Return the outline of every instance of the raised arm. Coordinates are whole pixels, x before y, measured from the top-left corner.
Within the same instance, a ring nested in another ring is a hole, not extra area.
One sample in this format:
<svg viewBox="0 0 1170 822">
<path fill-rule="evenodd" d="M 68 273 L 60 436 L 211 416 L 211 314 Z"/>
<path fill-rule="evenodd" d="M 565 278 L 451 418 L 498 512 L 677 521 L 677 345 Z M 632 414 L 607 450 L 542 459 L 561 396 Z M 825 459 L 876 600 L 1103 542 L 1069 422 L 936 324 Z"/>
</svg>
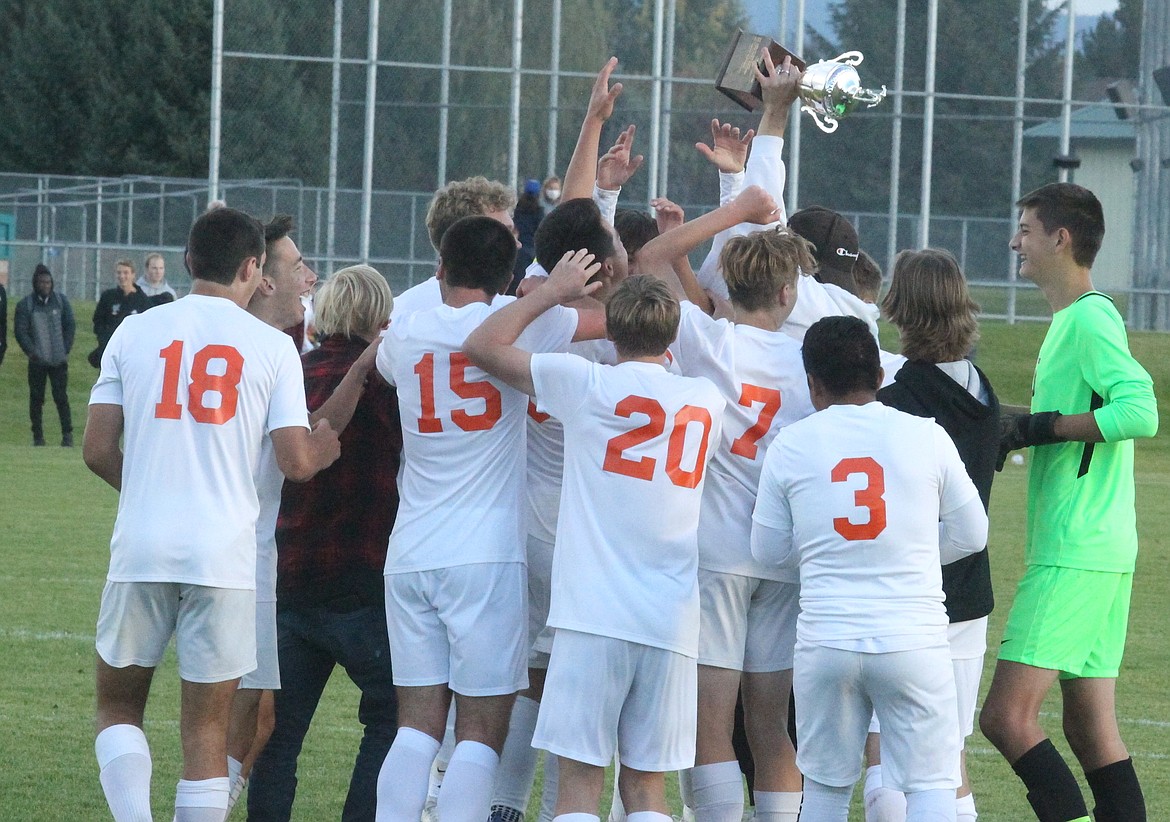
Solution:
<svg viewBox="0 0 1170 822">
<path fill-rule="evenodd" d="M 595 261 L 593 255 L 582 249 L 566 253 L 554 268 L 544 284 L 491 315 L 466 338 L 462 349 L 472 363 L 518 390 L 530 395 L 534 393 L 531 371 L 531 353 L 514 345 L 530 323 L 553 306 L 579 300 L 601 287 L 600 283 L 586 284 L 600 268 L 600 263 Z"/>
<path fill-rule="evenodd" d="M 600 71 L 593 85 L 586 114 L 581 127 L 576 145 L 563 181 L 562 190 L 562 200 L 591 197 L 597 168 L 601 133 L 605 122 L 612 116 L 614 105 L 623 88 L 621 83 L 609 84 L 610 76 L 618 64 L 617 57 L 611 57 Z"/>
</svg>

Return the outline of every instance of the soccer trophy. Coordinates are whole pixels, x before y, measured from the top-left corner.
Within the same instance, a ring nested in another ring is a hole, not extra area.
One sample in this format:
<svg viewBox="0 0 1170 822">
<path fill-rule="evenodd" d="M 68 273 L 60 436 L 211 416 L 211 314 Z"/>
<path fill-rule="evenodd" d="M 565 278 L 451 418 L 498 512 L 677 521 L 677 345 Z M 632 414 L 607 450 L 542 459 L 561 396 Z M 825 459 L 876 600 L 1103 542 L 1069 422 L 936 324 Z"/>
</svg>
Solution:
<svg viewBox="0 0 1170 822">
<path fill-rule="evenodd" d="M 776 66 L 781 64 L 785 56 L 791 57 L 793 66 L 803 72 L 798 89 L 802 111 L 808 112 L 822 132 L 833 133 L 838 127 L 840 118 L 863 106 L 870 107 L 878 104 L 886 95 L 885 86 L 878 91 L 862 88 L 856 67 L 864 59 L 860 51 L 849 51 L 831 60 L 821 61 L 808 66 L 796 56 L 764 35 L 751 34 L 737 30 L 716 80 L 716 88 L 748 110 L 753 111 L 762 104 L 762 94 L 753 69 L 760 65 L 761 50 L 767 47 Z"/>
</svg>

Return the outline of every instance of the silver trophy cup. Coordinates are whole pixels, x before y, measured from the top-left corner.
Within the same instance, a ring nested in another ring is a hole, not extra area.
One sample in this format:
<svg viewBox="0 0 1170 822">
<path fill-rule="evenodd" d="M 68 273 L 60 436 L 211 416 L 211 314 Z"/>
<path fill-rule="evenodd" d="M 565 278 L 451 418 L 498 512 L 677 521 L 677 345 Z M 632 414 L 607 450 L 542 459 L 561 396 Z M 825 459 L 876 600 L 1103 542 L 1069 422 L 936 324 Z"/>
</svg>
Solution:
<svg viewBox="0 0 1170 822">
<path fill-rule="evenodd" d="M 860 51 L 848 51 L 831 60 L 820 61 L 807 67 L 799 83 L 798 93 L 803 104 L 801 110 L 810 114 L 820 129 L 826 133 L 833 133 L 839 126 L 838 118 L 845 116 L 863 106 L 873 107 L 886 97 L 886 89 L 884 85 L 878 91 L 862 88 L 856 67 L 864 60 Z"/>
</svg>

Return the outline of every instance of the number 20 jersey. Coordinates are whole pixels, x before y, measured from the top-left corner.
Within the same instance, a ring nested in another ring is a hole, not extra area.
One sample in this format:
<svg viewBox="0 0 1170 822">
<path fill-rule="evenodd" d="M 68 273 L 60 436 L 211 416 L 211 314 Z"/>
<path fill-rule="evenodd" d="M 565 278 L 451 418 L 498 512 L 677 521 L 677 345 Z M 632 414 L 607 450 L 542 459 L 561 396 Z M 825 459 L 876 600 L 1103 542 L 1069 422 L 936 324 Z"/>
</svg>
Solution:
<svg viewBox="0 0 1170 822">
<path fill-rule="evenodd" d="M 832 642 L 932 634 L 946 629 L 947 618 L 943 605 L 938 522 L 978 496 L 949 435 L 931 419 L 911 416 L 873 401 L 864 405 L 833 405 L 779 431 L 766 453 L 754 516 L 760 524 L 791 533 L 800 564 L 801 612 L 798 622 L 798 639 L 836 647 Z"/>
<path fill-rule="evenodd" d="M 252 316 L 229 299 L 190 294 L 180 300 L 128 318 L 114 334 L 102 360 L 102 371 L 91 392 L 90 403 L 122 405 L 124 417 L 124 459 L 118 512 L 111 543 L 110 581 L 178 582 L 225 588 L 255 588 L 257 496 L 254 476 L 264 433 L 287 427 L 308 427 L 303 375 L 295 347 L 288 336 Z"/>
<path fill-rule="evenodd" d="M 696 657 L 698 648 L 697 526 L 707 463 L 719 441 L 725 401 L 709 379 L 677 376 L 655 363 L 627 362 L 612 366 L 595 364 L 568 353 L 533 356 L 532 369 L 538 411 L 553 414 L 564 426 L 565 460 L 560 512 L 553 561 L 550 626 L 626 640 Z"/>
</svg>

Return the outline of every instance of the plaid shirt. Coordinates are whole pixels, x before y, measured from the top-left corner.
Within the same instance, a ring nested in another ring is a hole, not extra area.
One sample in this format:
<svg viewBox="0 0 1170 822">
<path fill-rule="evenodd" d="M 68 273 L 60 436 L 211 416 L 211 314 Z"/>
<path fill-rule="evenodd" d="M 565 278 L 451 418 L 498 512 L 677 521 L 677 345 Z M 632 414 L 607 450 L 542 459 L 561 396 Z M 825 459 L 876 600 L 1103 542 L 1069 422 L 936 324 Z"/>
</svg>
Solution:
<svg viewBox="0 0 1170 822">
<path fill-rule="evenodd" d="M 335 605 L 350 610 L 351 606 L 383 603 L 383 572 L 389 537 L 399 502 L 396 478 L 401 456 L 402 442 L 396 391 L 372 369 L 352 419 L 341 435 L 341 458 L 306 483 L 285 482 L 276 533 L 278 553 L 277 595 L 281 605 Z M 361 339 L 332 336 L 325 339 L 319 348 L 302 356 L 308 407 L 311 412 L 323 405 L 368 344 Z"/>
</svg>

